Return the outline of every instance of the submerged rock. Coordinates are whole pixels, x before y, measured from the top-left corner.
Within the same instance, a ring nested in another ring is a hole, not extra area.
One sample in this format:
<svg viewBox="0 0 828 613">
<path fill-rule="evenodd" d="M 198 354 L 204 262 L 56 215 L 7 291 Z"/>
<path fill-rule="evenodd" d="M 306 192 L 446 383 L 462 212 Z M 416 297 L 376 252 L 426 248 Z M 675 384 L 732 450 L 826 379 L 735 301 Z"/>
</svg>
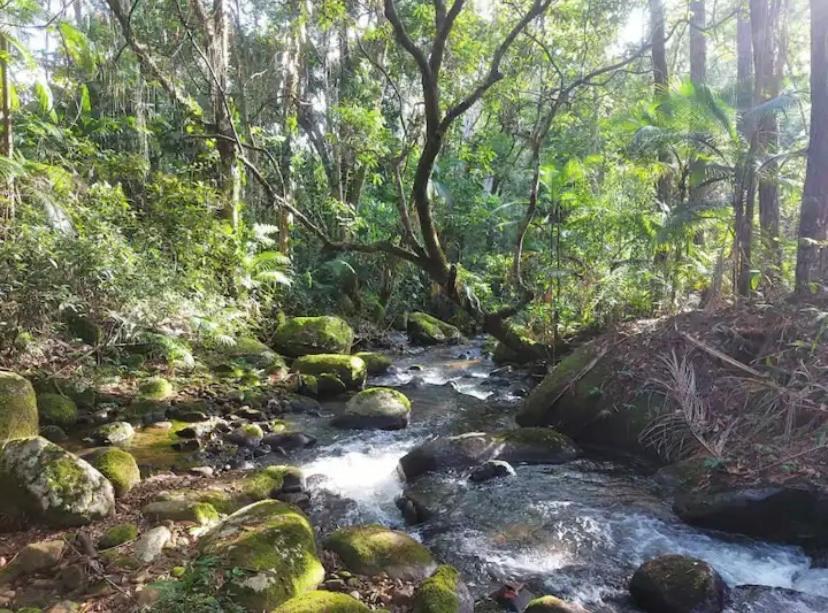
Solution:
<svg viewBox="0 0 828 613">
<path fill-rule="evenodd" d="M 218 524 L 202 537 L 198 545 L 201 554 L 216 559 L 219 570 L 237 572 L 241 574 L 223 586 L 232 600 L 251 611 L 271 610 L 292 598 L 314 589 L 323 581 L 325 572 L 316 554 L 316 543 L 313 529 L 306 517 L 294 507 L 281 502 L 269 500 L 256 503 L 241 509 Z"/>
<path fill-rule="evenodd" d="M 325 548 L 338 554 L 349 571 L 364 575 L 374 576 L 384 572 L 393 578 L 411 581 L 422 581 L 436 569 L 437 565 L 428 549 L 405 533 L 388 529 L 379 525 L 366 525 L 340 529 L 333 533 L 325 542 Z"/>
<path fill-rule="evenodd" d="M 424 345 L 431 345 L 447 343 L 457 343 L 461 341 L 463 337 L 459 329 L 452 325 L 442 321 L 426 313 L 420 312 L 413 312 L 408 315 L 407 326 L 407 331 L 410 338 L 413 343 Z"/>
<path fill-rule="evenodd" d="M 123 497 L 140 482 L 140 471 L 136 461 L 130 453 L 118 448 L 103 448 L 84 453 L 82 457 L 86 460 L 110 481 L 113 485 L 116 497 Z"/>
<path fill-rule="evenodd" d="M 278 327 L 274 336 L 274 343 L 277 349 L 286 356 L 295 357 L 314 354 L 338 354 L 349 353 L 354 339 L 354 333 L 350 326 L 341 318 L 330 316 L 320 317 L 297 317 L 288 319 Z"/>
<path fill-rule="evenodd" d="M 513 467 L 507 462 L 499 460 L 490 460 L 473 469 L 469 476 L 470 481 L 477 482 L 482 482 L 501 477 L 514 476 L 516 473 Z"/>
<path fill-rule="evenodd" d="M 272 611 L 272 613 L 368 613 L 372 610 L 350 595 L 328 591 L 315 590 L 290 599 Z"/>
<path fill-rule="evenodd" d="M 9 441 L 0 450 L 0 513 L 15 517 L 35 517 L 54 527 L 67 527 L 83 525 L 110 515 L 114 509 L 114 491 L 109 481 L 90 464 L 43 438 L 39 437 Z"/>
<path fill-rule="evenodd" d="M 35 392 L 30 382 L 26 379 L 14 373 L 6 371 L 0 371 L 0 441 L 38 436 L 38 411 Z"/>
<path fill-rule="evenodd" d="M 667 555 L 650 560 L 638 568 L 631 579 L 629 590 L 636 604 L 649 613 L 718 613 L 724 609 L 727 592 L 727 586 L 713 567 L 703 561 L 680 555 Z"/>
<path fill-rule="evenodd" d="M 401 392 L 388 388 L 370 388 L 359 393 L 349 400 L 344 411 L 333 419 L 333 425 L 337 427 L 355 429 L 371 429 L 394 430 L 405 428 L 409 423 L 411 404 L 408 398 Z"/>
<path fill-rule="evenodd" d="M 74 425 L 78 419 L 78 409 L 76 404 L 71 398 L 55 393 L 44 393 L 37 396 L 38 410 L 41 422 L 45 424 L 67 427 Z"/>
<path fill-rule="evenodd" d="M 315 376 L 326 375 L 332 375 L 336 377 L 349 389 L 360 389 L 364 386 L 367 374 L 365 363 L 360 358 L 350 355 L 324 354 L 302 356 L 293 362 L 293 369 L 302 374 Z"/>
<path fill-rule="evenodd" d="M 442 565 L 427 579 L 420 584 L 414 595 L 413 609 L 414 613 L 474 613 L 474 601 L 467 587 L 454 567 L 446 565 Z"/>
</svg>

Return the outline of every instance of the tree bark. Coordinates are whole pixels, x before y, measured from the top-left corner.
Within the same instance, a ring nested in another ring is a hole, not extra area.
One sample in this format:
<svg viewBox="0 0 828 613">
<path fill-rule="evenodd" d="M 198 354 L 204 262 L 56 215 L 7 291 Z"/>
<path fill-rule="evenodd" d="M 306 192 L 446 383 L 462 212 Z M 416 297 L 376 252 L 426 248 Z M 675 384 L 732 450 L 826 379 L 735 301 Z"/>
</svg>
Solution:
<svg viewBox="0 0 828 613">
<path fill-rule="evenodd" d="M 705 30 L 706 28 L 706 4 L 705 0 L 691 0 L 690 5 L 691 20 L 690 21 L 690 74 L 692 82 L 696 84 L 706 84 L 707 78 L 707 38 Z"/>
<path fill-rule="evenodd" d="M 796 292 L 801 295 L 810 295 L 815 288 L 824 292 L 828 278 L 828 268 L 826 242 L 828 238 L 828 174 L 825 167 L 828 156 L 828 4 L 823 0 L 811 0 L 811 123 L 806 178 L 801 206 L 801 217 L 798 235 L 799 239 L 796 272 Z"/>
<path fill-rule="evenodd" d="M 8 40 L 5 34 L 0 32 L 0 69 L 0 86 L 2 86 L 2 95 L 0 102 L 2 113 L 2 138 L 0 142 L 0 154 L 11 159 L 14 153 L 13 138 L 13 130 L 11 114 L 11 103 L 10 80 L 8 60 L 9 48 Z M 4 187 L 5 206 L 1 216 L 7 220 L 14 219 L 14 186 L 11 178 Z"/>
<path fill-rule="evenodd" d="M 742 8 L 737 15 L 737 97 L 738 127 L 744 146 L 737 164 L 734 191 L 734 285 L 739 296 L 748 296 L 751 291 L 751 270 L 753 225 L 755 194 L 754 186 L 752 128 L 748 113 L 752 105 L 752 41 L 750 20 L 746 9 Z"/>
</svg>

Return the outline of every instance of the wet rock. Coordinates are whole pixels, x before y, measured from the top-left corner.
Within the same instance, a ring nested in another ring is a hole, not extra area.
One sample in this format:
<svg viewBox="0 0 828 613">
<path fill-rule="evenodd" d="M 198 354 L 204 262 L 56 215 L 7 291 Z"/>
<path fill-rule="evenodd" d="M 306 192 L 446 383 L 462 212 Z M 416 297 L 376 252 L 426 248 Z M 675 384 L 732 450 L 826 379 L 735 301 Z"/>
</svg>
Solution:
<svg viewBox="0 0 828 613">
<path fill-rule="evenodd" d="M 408 424 L 411 410 L 411 404 L 408 398 L 402 393 L 396 390 L 388 388 L 370 388 L 357 394 L 348 401 L 344 411 L 333 419 L 332 423 L 335 427 L 354 429 L 371 429 L 394 430 L 405 428 Z"/>
<path fill-rule="evenodd" d="M 367 525 L 339 529 L 325 541 L 325 548 L 338 554 L 349 571 L 365 575 L 374 576 L 384 572 L 393 578 L 411 581 L 422 581 L 436 569 L 437 565 L 428 549 L 405 533 L 391 530 L 379 525 Z"/>
<path fill-rule="evenodd" d="M 246 424 L 226 434 L 225 438 L 227 441 L 242 447 L 254 448 L 260 445 L 263 439 L 264 435 L 261 427 L 255 424 Z"/>
<path fill-rule="evenodd" d="M 525 584 L 515 583 L 506 583 L 493 593 L 489 595 L 490 599 L 502 607 L 509 611 L 523 612 L 532 600 L 536 600 L 536 594 L 526 588 Z"/>
<path fill-rule="evenodd" d="M 381 353 L 373 352 L 359 352 L 354 355 L 361 358 L 365 362 L 368 374 L 373 375 L 384 374 L 391 368 L 392 364 L 391 358 Z"/>
<path fill-rule="evenodd" d="M 699 490 L 679 495 L 674 504 L 674 510 L 686 523 L 707 528 L 740 533 L 762 538 L 807 544 L 825 544 L 828 540 L 828 523 L 824 520 L 828 513 L 828 492 L 812 489 L 771 485 L 771 486 L 729 490 L 714 492 Z"/>
<path fill-rule="evenodd" d="M 135 544 L 134 553 L 136 558 L 140 561 L 148 564 L 157 558 L 169 543 L 173 535 L 166 526 L 157 526 L 144 533 Z"/>
<path fill-rule="evenodd" d="M 75 424 L 78 418 L 78 409 L 76 403 L 69 397 L 56 393 L 42 393 L 37 396 L 38 413 L 42 423 L 64 427 L 69 427 Z"/>
<path fill-rule="evenodd" d="M 35 391 L 28 380 L 14 373 L 6 371 L 0 371 L 0 441 L 37 436 L 39 419 Z"/>
<path fill-rule="evenodd" d="M 407 525 L 415 525 L 427 521 L 433 516 L 433 512 L 428 509 L 427 505 L 420 501 L 418 496 L 413 492 L 406 490 L 404 493 L 395 499 L 395 504 L 402 514 Z"/>
<path fill-rule="evenodd" d="M 131 424 L 127 422 L 122 421 L 106 424 L 101 426 L 92 433 L 91 437 L 96 444 L 105 445 L 117 445 L 126 443 L 134 437 L 135 431 Z"/>
<path fill-rule="evenodd" d="M 164 521 L 187 521 L 203 525 L 209 524 L 218 521 L 219 515 L 213 505 L 207 502 L 200 502 L 184 500 L 169 500 L 152 502 L 144 506 L 141 510 L 142 515 L 151 521 L 157 522 Z"/>
<path fill-rule="evenodd" d="M 513 476 L 516 474 L 514 469 L 508 462 L 497 460 L 493 460 L 485 462 L 472 470 L 468 478 L 474 482 L 482 482 L 501 477 Z"/>
<path fill-rule="evenodd" d="M 252 611 L 271 610 L 292 598 L 315 589 L 323 581 L 325 572 L 316 554 L 316 543 L 313 529 L 305 516 L 294 507 L 278 501 L 266 500 L 243 508 L 226 518 L 201 538 L 198 545 L 201 554 L 216 559 L 219 570 L 242 572 L 231 582 L 225 583 L 224 587 L 234 602 Z"/>
<path fill-rule="evenodd" d="M 547 595 L 531 600 L 523 613 L 589 613 L 585 608 L 578 604 L 564 601 L 554 596 Z"/>
<path fill-rule="evenodd" d="M 141 475 L 136 461 L 131 454 L 121 449 L 112 447 L 92 450 L 83 454 L 82 457 L 86 460 L 112 483 L 116 497 L 123 497 L 140 482 Z"/>
<path fill-rule="evenodd" d="M 730 602 L 728 610 L 756 613 L 768 612 L 791 613 L 798 611 L 828 611 L 828 597 L 800 592 L 790 589 L 753 585 L 742 585 L 731 589 L 730 595 Z"/>
<path fill-rule="evenodd" d="M 15 517 L 39 519 L 54 527 L 65 527 L 83 525 L 107 516 L 114 511 L 114 491 L 109 481 L 90 464 L 43 438 L 20 439 L 7 442 L 0 450 L 0 513 Z"/>
<path fill-rule="evenodd" d="M 238 410 L 234 411 L 233 415 L 244 420 L 251 421 L 265 421 L 266 419 L 264 413 L 260 410 L 252 408 L 248 406 L 241 406 Z"/>
<path fill-rule="evenodd" d="M 277 328 L 274 338 L 274 346 L 284 355 L 294 357 L 316 354 L 345 353 L 350 352 L 354 337 L 353 331 L 345 321 L 337 317 L 324 316 L 322 317 L 301 317 L 289 318 Z"/>
<path fill-rule="evenodd" d="M 474 601 L 467 587 L 460 577 L 458 571 L 451 566 L 442 565 L 427 579 L 421 583 L 414 594 L 413 605 L 413 613 L 474 613 Z"/>
<path fill-rule="evenodd" d="M 188 426 L 177 431 L 176 435 L 181 438 L 186 439 L 192 439 L 204 437 L 210 434 L 218 428 L 224 422 L 217 418 L 213 418 L 206 421 L 193 423 Z"/>
<path fill-rule="evenodd" d="M 317 590 L 306 593 L 288 600 L 271 612 L 273 613 L 368 613 L 372 610 L 351 595 L 328 591 Z"/>
<path fill-rule="evenodd" d="M 40 435 L 54 443 L 60 443 L 65 442 L 68 438 L 68 436 L 64 430 L 58 426 L 48 425 L 41 428 Z"/>
<path fill-rule="evenodd" d="M 312 398 L 298 394 L 287 393 L 276 397 L 269 399 L 267 403 L 267 409 L 274 414 L 293 413 L 320 413 L 321 407 L 318 401 Z"/>
<path fill-rule="evenodd" d="M 364 386 L 367 374 L 365 363 L 360 358 L 350 355 L 328 354 L 315 354 L 301 357 L 294 361 L 293 369 L 304 375 L 312 375 L 318 377 L 324 374 L 334 375 L 349 389 L 355 390 L 360 389 Z"/>
<path fill-rule="evenodd" d="M 269 446 L 274 450 L 279 449 L 286 451 L 311 447 L 315 445 L 317 441 L 315 438 L 302 432 L 285 432 L 281 433 L 275 433 L 266 435 L 261 442 Z"/>
<path fill-rule="evenodd" d="M 420 312 L 416 312 L 408 314 L 407 329 L 408 335 L 413 343 L 423 345 L 431 345 L 447 343 L 459 343 L 463 338 L 459 329 L 428 314 Z"/>
<path fill-rule="evenodd" d="M 666 555 L 649 561 L 638 568 L 631 579 L 629 590 L 636 604 L 649 613 L 662 613 L 666 611 L 673 613 L 720 613 L 724 608 L 727 592 L 726 584 L 712 566 L 703 561 L 680 555 Z"/>
<path fill-rule="evenodd" d="M 12 561 L 0 570 L 0 585 L 26 575 L 51 569 L 59 563 L 64 553 L 66 543 L 62 540 L 51 540 L 32 543 L 23 547 Z"/>
</svg>

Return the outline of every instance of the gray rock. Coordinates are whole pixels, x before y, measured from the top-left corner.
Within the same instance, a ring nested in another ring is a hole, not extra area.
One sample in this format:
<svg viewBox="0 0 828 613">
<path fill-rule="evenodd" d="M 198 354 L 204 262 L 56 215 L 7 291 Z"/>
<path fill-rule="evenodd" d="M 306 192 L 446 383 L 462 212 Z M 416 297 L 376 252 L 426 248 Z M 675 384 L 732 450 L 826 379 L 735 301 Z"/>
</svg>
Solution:
<svg viewBox="0 0 828 613">
<path fill-rule="evenodd" d="M 114 445 L 126 443 L 135 435 L 135 431 L 130 423 L 121 421 L 123 422 L 115 422 L 107 424 L 101 426 L 93 432 L 92 437 L 97 444 L 106 445 Z"/>
<path fill-rule="evenodd" d="M 134 552 L 137 559 L 142 562 L 149 563 L 159 556 L 171 540 L 172 535 L 169 529 L 164 526 L 158 526 L 144 533 L 136 542 Z"/>
<path fill-rule="evenodd" d="M 650 560 L 639 567 L 632 577 L 629 588 L 632 596 L 637 605 L 649 613 L 720 613 L 724 608 L 728 590 L 726 584 L 713 567 L 701 560 L 679 555 L 667 555 Z"/>
<path fill-rule="evenodd" d="M 514 469 L 508 462 L 497 460 L 490 460 L 473 469 L 470 474 L 469 479 L 474 482 L 482 482 L 501 477 L 513 476 L 516 474 Z"/>
</svg>

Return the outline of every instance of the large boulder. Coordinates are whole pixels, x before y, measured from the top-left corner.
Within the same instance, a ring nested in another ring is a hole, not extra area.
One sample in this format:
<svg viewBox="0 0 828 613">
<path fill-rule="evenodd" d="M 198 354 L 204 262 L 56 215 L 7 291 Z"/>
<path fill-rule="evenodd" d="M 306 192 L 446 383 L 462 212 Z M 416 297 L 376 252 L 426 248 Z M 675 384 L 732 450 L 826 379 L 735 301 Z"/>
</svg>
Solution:
<svg viewBox="0 0 828 613">
<path fill-rule="evenodd" d="M 356 356 L 336 354 L 317 354 L 300 357 L 294 361 L 293 368 L 301 374 L 317 376 L 326 375 L 333 375 L 343 383 L 347 389 L 359 389 L 364 386 L 367 374 L 366 366 L 363 360 Z"/>
<path fill-rule="evenodd" d="M 454 326 L 423 312 L 413 312 L 408 315 L 407 326 L 407 332 L 412 342 L 422 345 L 431 345 L 447 343 L 457 343 L 461 341 L 463 337 L 459 329 Z"/>
<path fill-rule="evenodd" d="M 38 412 L 35 391 L 28 380 L 14 373 L 6 371 L 0 371 L 0 443 L 12 439 L 33 437 L 38 435 Z"/>
<path fill-rule="evenodd" d="M 651 423 L 663 403 L 662 398 L 651 404 L 651 398 L 645 394 L 637 396 L 630 401 L 621 402 L 603 389 L 606 383 L 613 380 L 615 373 L 609 357 L 592 344 L 587 344 L 580 347 L 562 360 L 555 367 L 524 401 L 516 417 L 517 423 L 522 426 L 550 426 L 573 438 L 580 443 L 603 446 L 625 452 L 654 455 L 655 451 L 644 446 L 641 441 L 641 435 Z"/>
<path fill-rule="evenodd" d="M 201 555 L 215 559 L 220 570 L 235 573 L 234 580 L 224 585 L 232 601 L 251 611 L 271 610 L 292 598 L 314 589 L 323 581 L 325 572 L 316 553 L 316 543 L 313 528 L 306 517 L 295 507 L 275 500 L 265 500 L 245 507 L 229 516 L 204 535 L 198 545 Z"/>
<path fill-rule="evenodd" d="M 274 372 L 287 368 L 283 358 L 264 343 L 253 337 L 247 336 L 243 336 L 236 339 L 235 343 L 229 347 L 223 350 L 223 354 L 228 357 L 242 360 L 254 367 Z"/>
<path fill-rule="evenodd" d="M 388 388 L 370 388 L 355 395 L 348 402 L 344 411 L 333 419 L 333 425 L 342 428 L 395 430 L 404 428 L 408 425 L 411 408 L 411 404 L 408 398 L 402 393 L 396 390 Z"/>
<path fill-rule="evenodd" d="M 112 484 L 117 497 L 123 497 L 140 482 L 140 471 L 134 457 L 126 451 L 113 447 L 94 449 L 87 454 L 83 454 L 83 458 L 108 479 Z"/>
<path fill-rule="evenodd" d="M 365 362 L 368 374 L 371 375 L 383 374 L 389 370 L 393 363 L 390 357 L 378 352 L 358 352 L 354 355 L 361 358 Z"/>
<path fill-rule="evenodd" d="M 73 426 L 77 422 L 78 416 L 78 409 L 76 404 L 71 398 L 55 393 L 45 393 L 37 395 L 37 402 L 40 421 L 45 424 L 67 427 Z"/>
<path fill-rule="evenodd" d="M 349 595 L 335 592 L 316 590 L 292 598 L 275 609 L 271 613 L 370 613 L 371 609 L 356 599 Z"/>
<path fill-rule="evenodd" d="M 727 586 L 715 569 L 704 561 L 680 555 L 665 555 L 646 562 L 636 570 L 631 580 L 629 590 L 636 604 L 649 613 L 720 613 L 724 608 L 727 592 Z"/>
<path fill-rule="evenodd" d="M 413 613 L 474 613 L 474 601 L 466 585 L 461 579 L 457 570 L 451 566 L 442 565 L 427 579 L 420 584 L 414 595 L 413 608 Z"/>
<path fill-rule="evenodd" d="M 274 344 L 279 351 L 286 356 L 295 357 L 314 354 L 326 354 L 349 353 L 354 339 L 353 331 L 346 321 L 340 318 L 331 316 L 301 317 L 289 318 L 277 328 L 274 337 Z"/>
<path fill-rule="evenodd" d="M 10 440 L 0 450 L 0 515 L 21 518 L 33 517 L 44 521 L 52 527 L 69 527 L 83 525 L 110 515 L 114 510 L 114 492 L 111 483 L 97 470 L 87 462 L 43 438 Z"/>
<path fill-rule="evenodd" d="M 523 613 L 589 613 L 586 609 L 575 603 L 570 603 L 553 596 L 548 595 L 531 600 Z"/>
<path fill-rule="evenodd" d="M 500 460 L 511 463 L 540 464 L 558 464 L 576 459 L 581 452 L 569 438 L 550 428 L 519 428 L 489 433 L 478 432 L 448 437 L 440 437 L 418 446 L 401 458 L 400 469 L 407 480 L 411 481 L 428 472 L 436 472 L 452 470 L 465 470 L 492 460 Z"/>
<path fill-rule="evenodd" d="M 347 569 L 352 572 L 369 576 L 374 576 L 384 572 L 393 578 L 409 581 L 423 581 L 438 567 L 429 550 L 406 533 L 392 530 L 379 525 L 366 525 L 344 528 L 336 531 L 325 541 L 325 548 L 338 554 Z"/>
<path fill-rule="evenodd" d="M 172 384 L 166 379 L 159 376 L 155 376 L 146 379 L 140 382 L 138 386 L 138 392 L 141 400 L 153 401 L 157 402 L 167 400 L 175 393 Z"/>
</svg>

